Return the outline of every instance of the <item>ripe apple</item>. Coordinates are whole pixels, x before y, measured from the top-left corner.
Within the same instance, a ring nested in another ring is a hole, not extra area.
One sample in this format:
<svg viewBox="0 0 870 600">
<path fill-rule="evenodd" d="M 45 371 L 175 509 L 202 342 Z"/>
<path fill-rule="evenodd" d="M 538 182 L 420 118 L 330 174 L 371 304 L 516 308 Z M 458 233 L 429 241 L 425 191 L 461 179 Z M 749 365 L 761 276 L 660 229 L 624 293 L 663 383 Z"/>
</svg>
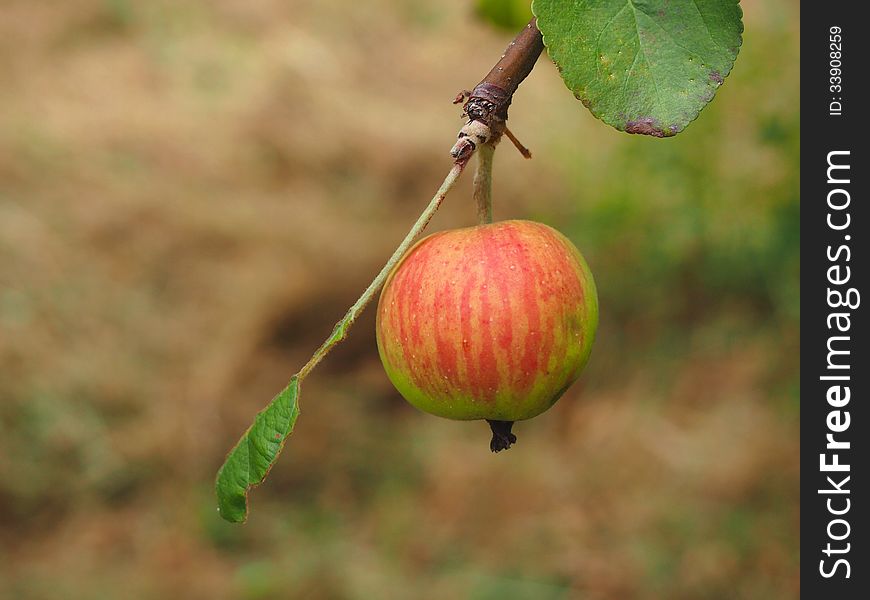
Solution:
<svg viewBox="0 0 870 600">
<path fill-rule="evenodd" d="M 579 376 L 588 359 L 598 323 L 597 295 L 593 278 L 582 255 L 565 236 L 548 226 L 537 222 L 515 220 L 435 233 L 413 246 L 390 273 L 378 303 L 376 333 L 379 353 L 389 379 L 407 401 L 421 410 L 441 417 L 463 420 L 487 419 L 494 430 L 493 451 L 508 447 L 516 438 L 509 432 L 513 421 L 532 418 L 549 409 Z"/>
</svg>

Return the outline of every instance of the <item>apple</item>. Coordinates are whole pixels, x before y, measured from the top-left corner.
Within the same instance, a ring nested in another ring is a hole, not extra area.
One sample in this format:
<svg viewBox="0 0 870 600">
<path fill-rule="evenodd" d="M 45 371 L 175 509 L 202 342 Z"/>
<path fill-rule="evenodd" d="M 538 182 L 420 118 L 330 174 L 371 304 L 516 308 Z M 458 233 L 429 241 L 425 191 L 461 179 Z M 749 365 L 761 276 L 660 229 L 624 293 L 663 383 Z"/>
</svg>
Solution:
<svg viewBox="0 0 870 600">
<path fill-rule="evenodd" d="M 487 419 L 493 430 L 493 451 L 504 449 L 517 439 L 510 432 L 512 422 L 532 418 L 550 408 L 579 376 L 588 360 L 598 324 L 597 293 L 591 273 L 579 250 L 561 233 L 539 222 L 513 220 L 435 233 L 417 242 L 391 271 L 381 295 L 377 311 L 376 334 L 379 354 L 389 379 L 407 401 L 422 411 L 446 418 L 462 420 Z"/>
</svg>

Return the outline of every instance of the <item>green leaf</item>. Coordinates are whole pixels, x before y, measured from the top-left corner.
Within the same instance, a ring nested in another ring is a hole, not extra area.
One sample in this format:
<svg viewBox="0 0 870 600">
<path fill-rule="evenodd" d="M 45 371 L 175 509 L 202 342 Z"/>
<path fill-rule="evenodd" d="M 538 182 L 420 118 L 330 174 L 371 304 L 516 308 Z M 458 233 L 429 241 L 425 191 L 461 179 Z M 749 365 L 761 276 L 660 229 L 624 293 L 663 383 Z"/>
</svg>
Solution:
<svg viewBox="0 0 870 600">
<path fill-rule="evenodd" d="M 247 495 L 249 489 L 263 481 L 280 453 L 286 439 L 292 431 L 299 413 L 298 401 L 299 381 L 295 375 L 286 388 L 273 398 L 269 405 L 256 416 L 254 422 L 230 452 L 217 475 L 216 490 L 219 511 L 222 517 L 228 521 L 236 523 L 244 522 L 247 517 Z"/>
<path fill-rule="evenodd" d="M 712 99 L 717 89 L 731 70 L 742 42 L 742 11 L 737 0 L 533 0 L 533 10 L 550 56 L 556 63 L 567 86 L 599 119 L 622 131 L 659 137 L 672 136 L 684 129 Z"/>
</svg>

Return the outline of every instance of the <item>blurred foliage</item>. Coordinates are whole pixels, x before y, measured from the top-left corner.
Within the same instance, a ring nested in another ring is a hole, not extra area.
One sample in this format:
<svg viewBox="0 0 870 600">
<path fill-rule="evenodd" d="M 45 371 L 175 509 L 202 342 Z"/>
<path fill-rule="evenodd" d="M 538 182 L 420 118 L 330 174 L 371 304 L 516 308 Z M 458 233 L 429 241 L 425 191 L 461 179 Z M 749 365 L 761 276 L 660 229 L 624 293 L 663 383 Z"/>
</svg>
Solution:
<svg viewBox="0 0 870 600">
<path fill-rule="evenodd" d="M 531 4 L 530 0 L 476 0 L 475 9 L 477 16 L 487 22 L 499 28 L 515 33 L 528 23 L 532 17 Z"/>
<path fill-rule="evenodd" d="M 252 494 L 252 517 L 243 528 L 219 520 L 212 491 L 214 472 L 252 417 L 304 362 L 388 256 L 449 168 L 448 150 L 462 121 L 450 99 L 488 71 L 510 39 L 473 19 L 473 3 L 216 0 L 212 2 L 70 0 L 62 4 L 7 0 L 0 9 L 0 554 L 0 597 L 24 599 L 175 598 L 792 598 L 798 596 L 799 216 L 799 9 L 796 0 L 743 1 L 747 34 L 734 70 L 709 107 L 678 137 L 664 141 L 620 134 L 596 120 L 566 90 L 554 67 L 543 59 L 512 103 L 511 128 L 536 156 L 527 162 L 506 144 L 495 156 L 496 218 L 536 218 L 563 230 L 583 250 L 597 279 L 603 322 L 585 377 L 547 414 L 516 426 L 519 442 L 509 453 L 490 454 L 486 425 L 445 421 L 417 413 L 400 399 L 379 367 L 370 312 L 307 381 L 298 427 L 267 483 Z M 475 215 L 467 176 L 429 227 L 439 229 L 471 225 Z"/>
</svg>

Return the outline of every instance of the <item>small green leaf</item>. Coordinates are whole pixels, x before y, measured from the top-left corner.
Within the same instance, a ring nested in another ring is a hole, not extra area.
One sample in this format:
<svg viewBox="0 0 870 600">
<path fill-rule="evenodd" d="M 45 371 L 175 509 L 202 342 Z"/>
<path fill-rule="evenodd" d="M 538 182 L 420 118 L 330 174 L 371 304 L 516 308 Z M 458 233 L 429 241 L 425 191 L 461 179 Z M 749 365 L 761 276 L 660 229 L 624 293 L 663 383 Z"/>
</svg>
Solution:
<svg viewBox="0 0 870 600">
<path fill-rule="evenodd" d="M 295 375 L 286 388 L 273 398 L 269 405 L 256 416 L 254 422 L 230 452 L 217 475 L 216 490 L 219 511 L 222 517 L 228 521 L 237 523 L 246 521 L 247 515 L 247 495 L 249 489 L 263 481 L 280 453 L 286 439 L 292 431 L 299 413 L 298 401 L 299 381 Z"/>
<path fill-rule="evenodd" d="M 567 86 L 599 119 L 622 131 L 659 137 L 672 136 L 684 129 L 710 101 L 732 68 L 742 42 L 742 11 L 737 0 L 533 0 L 533 10 L 550 56 L 556 63 Z"/>
</svg>

